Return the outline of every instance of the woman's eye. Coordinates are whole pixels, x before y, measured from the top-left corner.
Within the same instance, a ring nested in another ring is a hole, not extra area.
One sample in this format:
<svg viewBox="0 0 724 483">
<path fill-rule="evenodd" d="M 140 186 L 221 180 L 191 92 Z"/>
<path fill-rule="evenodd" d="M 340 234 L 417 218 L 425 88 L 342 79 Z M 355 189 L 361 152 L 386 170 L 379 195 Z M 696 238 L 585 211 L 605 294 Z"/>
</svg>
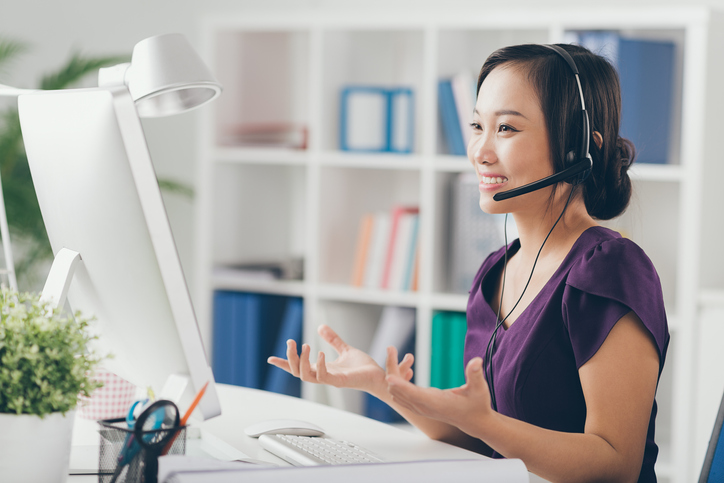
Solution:
<svg viewBox="0 0 724 483">
<path fill-rule="evenodd" d="M 473 122 L 469 124 L 473 130 L 482 130 L 482 128 L 479 123 Z"/>
<path fill-rule="evenodd" d="M 508 125 L 503 124 L 499 126 L 499 132 L 517 132 L 517 130 L 512 127 Z"/>
</svg>

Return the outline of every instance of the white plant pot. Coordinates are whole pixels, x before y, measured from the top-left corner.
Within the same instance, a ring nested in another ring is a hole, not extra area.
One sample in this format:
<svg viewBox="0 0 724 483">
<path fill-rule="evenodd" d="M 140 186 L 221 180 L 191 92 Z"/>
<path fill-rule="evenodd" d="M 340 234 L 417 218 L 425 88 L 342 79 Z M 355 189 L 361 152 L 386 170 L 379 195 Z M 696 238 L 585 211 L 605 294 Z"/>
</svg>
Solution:
<svg viewBox="0 0 724 483">
<path fill-rule="evenodd" d="M 0 480 L 4 483 L 61 483 L 67 480 L 68 475 L 72 435 L 75 411 L 70 411 L 64 416 L 60 413 L 53 413 L 42 418 L 32 415 L 20 415 L 0 413 Z"/>
</svg>

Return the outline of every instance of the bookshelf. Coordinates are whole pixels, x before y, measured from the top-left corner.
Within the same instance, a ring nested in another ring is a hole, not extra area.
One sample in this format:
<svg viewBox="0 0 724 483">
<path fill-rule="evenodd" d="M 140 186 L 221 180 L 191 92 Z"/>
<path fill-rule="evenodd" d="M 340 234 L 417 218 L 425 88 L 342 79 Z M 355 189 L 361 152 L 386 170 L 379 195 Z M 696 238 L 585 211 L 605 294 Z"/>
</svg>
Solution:
<svg viewBox="0 0 724 483">
<path fill-rule="evenodd" d="M 315 330 L 322 321 L 330 324 L 353 344 L 365 349 L 374 332 L 382 307 L 392 304 L 416 309 L 416 382 L 429 385 L 432 319 L 440 311 L 465 311 L 467 295 L 449 291 L 447 272 L 448 189 L 453 176 L 471 169 L 466 157 L 447 155 L 437 106 L 437 82 L 466 68 L 476 74 L 488 54 L 499 47 L 516 43 L 560 41 L 568 30 L 614 30 L 631 37 L 672 40 L 676 48 L 673 110 L 668 164 L 635 165 L 631 171 L 636 195 L 627 213 L 610 223 L 640 244 L 654 261 L 663 283 L 672 340 L 658 393 L 657 441 L 662 449 L 657 468 L 661 482 L 690 482 L 701 466 L 693 442 L 710 437 L 692 424 L 695 402 L 707 380 L 698 362 L 699 293 L 705 289 L 724 289 L 724 275 L 718 245 L 724 231 L 715 207 L 722 206 L 724 194 L 715 184 L 724 174 L 717 141 L 724 123 L 717 111 L 724 99 L 719 87 L 724 79 L 724 64 L 713 47 L 724 41 L 724 19 L 718 12 L 697 8 L 531 10 L 513 13 L 493 10 L 421 9 L 412 13 L 361 11 L 292 11 L 274 14 L 261 12 L 209 17 L 203 23 L 204 50 L 225 91 L 217 104 L 203 113 L 199 128 L 202 138 L 198 181 L 197 310 L 204 340 L 211 340 L 213 290 L 235 290 L 303 297 L 304 303 L 304 340 L 312 345 L 312 354 L 323 348 Z M 420 211 L 419 288 L 413 292 L 352 287 L 350 283 L 359 220 L 364 213 L 391 208 L 395 204 L 417 205 Z M 339 148 L 340 89 L 352 83 L 410 87 L 415 94 L 414 141 L 411 155 L 341 152 Z M 308 127 L 307 149 L 232 145 L 224 141 L 231 131 L 248 124 L 291 123 Z M 245 263 L 281 259 L 303 259 L 304 275 L 300 280 L 255 281 L 236 274 L 231 268 Z M 332 395 L 317 385 L 303 385 L 303 397 L 359 409 L 359 400 L 350 394 Z"/>
</svg>

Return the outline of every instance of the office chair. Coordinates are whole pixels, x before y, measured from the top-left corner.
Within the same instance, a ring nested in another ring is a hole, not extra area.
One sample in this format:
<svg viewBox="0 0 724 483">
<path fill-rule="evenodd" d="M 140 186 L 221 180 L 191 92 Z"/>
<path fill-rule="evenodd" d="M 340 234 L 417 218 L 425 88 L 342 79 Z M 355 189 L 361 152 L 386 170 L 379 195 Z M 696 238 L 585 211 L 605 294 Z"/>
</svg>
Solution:
<svg viewBox="0 0 724 483">
<path fill-rule="evenodd" d="M 716 419 L 701 473 L 699 479 L 699 483 L 711 483 L 724 481 L 724 432 L 722 432 L 722 425 L 724 421 L 724 398 L 723 396 Z"/>
</svg>

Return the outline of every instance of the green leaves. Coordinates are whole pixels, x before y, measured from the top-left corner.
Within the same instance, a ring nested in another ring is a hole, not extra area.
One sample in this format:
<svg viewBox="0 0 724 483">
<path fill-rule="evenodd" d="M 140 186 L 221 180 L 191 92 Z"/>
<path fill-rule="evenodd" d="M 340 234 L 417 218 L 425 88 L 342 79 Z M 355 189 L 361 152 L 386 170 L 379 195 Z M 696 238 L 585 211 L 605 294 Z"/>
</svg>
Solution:
<svg viewBox="0 0 724 483">
<path fill-rule="evenodd" d="M 47 303 L 41 302 L 39 294 L 19 293 L 3 287 L 0 294 L 0 413 L 34 414 L 42 417 L 53 412 L 66 412 L 75 408 L 81 396 L 88 397 L 100 384 L 92 379 L 93 372 L 101 360 L 88 347 L 95 338 L 88 333 L 90 320 L 77 313 L 73 316 L 65 315 L 60 308 L 51 310 Z"/>
</svg>

